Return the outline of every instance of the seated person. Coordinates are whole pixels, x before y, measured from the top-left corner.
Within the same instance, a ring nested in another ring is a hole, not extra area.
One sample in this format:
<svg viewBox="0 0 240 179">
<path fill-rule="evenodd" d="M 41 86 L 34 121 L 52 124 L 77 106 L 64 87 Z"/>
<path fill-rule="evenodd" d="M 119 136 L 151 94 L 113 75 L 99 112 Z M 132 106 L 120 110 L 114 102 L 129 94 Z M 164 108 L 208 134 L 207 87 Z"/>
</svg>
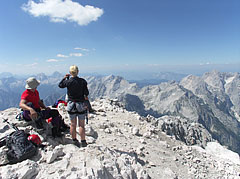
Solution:
<svg viewBox="0 0 240 179">
<path fill-rule="evenodd" d="M 40 100 L 39 93 L 37 89 L 40 83 L 41 82 L 35 79 L 37 78 L 31 77 L 26 80 L 26 87 L 25 85 L 26 90 L 22 93 L 21 98 L 20 104 L 19 105 L 23 110 L 23 116 L 25 120 L 33 120 L 37 128 L 41 129 L 42 127 L 43 129 L 43 120 L 52 117 L 51 124 L 52 122 L 53 127 L 52 132 L 54 137 L 57 136 L 61 136 L 61 131 L 63 131 L 69 128 L 64 122 L 61 116 L 58 111 L 54 109 L 50 109 L 50 108 L 45 106 L 42 100 Z"/>
</svg>

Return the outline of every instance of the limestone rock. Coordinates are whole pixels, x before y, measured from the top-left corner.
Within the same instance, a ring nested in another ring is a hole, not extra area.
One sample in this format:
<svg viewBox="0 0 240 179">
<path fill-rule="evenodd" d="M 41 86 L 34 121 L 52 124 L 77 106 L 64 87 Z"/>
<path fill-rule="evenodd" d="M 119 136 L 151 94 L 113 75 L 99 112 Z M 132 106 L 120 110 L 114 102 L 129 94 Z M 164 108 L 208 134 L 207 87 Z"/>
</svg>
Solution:
<svg viewBox="0 0 240 179">
<path fill-rule="evenodd" d="M 38 179 L 49 178 L 55 179 L 62 178 L 77 178 L 90 179 L 88 178 L 110 179 L 115 178 L 122 179 L 129 178 L 133 179 L 168 178 L 239 178 L 239 173 L 240 163 L 236 153 L 229 153 L 227 149 L 223 150 L 222 145 L 211 145 L 209 135 L 201 125 L 188 121 L 181 117 L 165 116 L 158 118 L 152 116 L 142 117 L 139 121 L 139 115 L 134 112 L 129 112 L 125 110 L 117 100 L 105 99 L 99 99 L 94 101 L 94 109 L 104 108 L 106 116 L 99 115 L 98 111 L 93 115 L 86 126 L 86 138 L 88 146 L 83 148 L 79 148 L 73 145 L 69 132 L 65 132 L 62 137 L 56 138 L 46 135 L 44 131 L 40 133 L 33 127 L 29 124 L 24 127 L 23 121 L 16 120 L 14 115 L 20 110 L 13 108 L 0 112 L 0 138 L 14 131 L 2 121 L 7 115 L 9 121 L 32 133 L 40 135 L 43 142 L 46 147 L 39 150 L 37 155 L 20 163 L 0 167 L 0 178 L 34 178 Z M 68 116 L 62 107 L 61 112 L 62 116 Z M 68 125 L 70 123 L 69 117 L 63 118 Z M 4 152 L 5 147 L 0 147 L 0 153 Z M 192 140 L 194 140 L 194 146 L 190 145 Z M 209 149 L 214 148 L 215 154 Z M 82 139 L 77 134 L 78 141 Z M 223 155 L 227 155 L 229 159 L 224 158 Z"/>
</svg>

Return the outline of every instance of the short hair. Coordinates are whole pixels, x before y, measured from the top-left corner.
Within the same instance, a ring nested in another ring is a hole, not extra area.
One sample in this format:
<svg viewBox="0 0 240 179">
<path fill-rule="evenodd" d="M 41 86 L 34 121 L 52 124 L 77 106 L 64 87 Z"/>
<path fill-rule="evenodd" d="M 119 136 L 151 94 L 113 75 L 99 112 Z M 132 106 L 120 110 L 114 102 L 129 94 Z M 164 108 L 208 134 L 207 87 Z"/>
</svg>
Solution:
<svg viewBox="0 0 240 179">
<path fill-rule="evenodd" d="M 77 66 L 75 65 L 70 66 L 70 67 L 69 71 L 70 69 L 70 74 L 75 77 L 76 76 L 77 76 L 79 71 Z"/>
</svg>

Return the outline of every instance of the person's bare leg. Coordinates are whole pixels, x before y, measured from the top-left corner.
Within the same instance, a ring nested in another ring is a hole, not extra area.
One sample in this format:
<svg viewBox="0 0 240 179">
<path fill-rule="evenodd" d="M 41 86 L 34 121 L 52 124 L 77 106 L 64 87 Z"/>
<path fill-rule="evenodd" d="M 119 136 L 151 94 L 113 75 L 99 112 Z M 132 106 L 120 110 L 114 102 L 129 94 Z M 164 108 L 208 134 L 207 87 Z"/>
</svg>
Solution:
<svg viewBox="0 0 240 179">
<path fill-rule="evenodd" d="M 77 147 L 81 147 L 81 146 L 79 142 L 76 137 L 76 130 L 77 122 L 77 118 L 73 119 L 75 120 L 71 120 L 70 133 L 72 137 L 73 141 L 73 144 L 77 146 Z"/>
<path fill-rule="evenodd" d="M 79 123 L 79 131 L 81 139 L 81 147 L 87 147 L 88 144 L 87 143 L 85 139 L 85 120 L 80 120 Z"/>
<path fill-rule="evenodd" d="M 79 133 L 81 138 L 81 142 L 83 140 L 85 140 L 85 120 L 79 120 Z"/>
<path fill-rule="evenodd" d="M 76 125 L 77 119 L 76 118 L 73 120 L 71 120 L 70 133 L 72 137 L 72 139 L 76 139 Z"/>
</svg>

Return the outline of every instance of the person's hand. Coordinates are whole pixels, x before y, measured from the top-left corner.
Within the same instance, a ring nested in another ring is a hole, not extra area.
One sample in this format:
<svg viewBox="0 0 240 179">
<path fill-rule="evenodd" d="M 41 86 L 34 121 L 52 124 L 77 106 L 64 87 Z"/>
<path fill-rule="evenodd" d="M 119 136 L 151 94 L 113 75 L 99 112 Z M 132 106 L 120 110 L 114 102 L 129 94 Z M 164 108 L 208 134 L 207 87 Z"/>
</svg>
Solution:
<svg viewBox="0 0 240 179">
<path fill-rule="evenodd" d="M 31 108 L 30 111 L 30 115 L 31 119 L 36 119 L 38 115 L 36 111 L 35 110 Z"/>
<path fill-rule="evenodd" d="M 64 79 L 68 79 L 70 76 L 70 74 L 66 74 L 64 77 Z"/>
</svg>

